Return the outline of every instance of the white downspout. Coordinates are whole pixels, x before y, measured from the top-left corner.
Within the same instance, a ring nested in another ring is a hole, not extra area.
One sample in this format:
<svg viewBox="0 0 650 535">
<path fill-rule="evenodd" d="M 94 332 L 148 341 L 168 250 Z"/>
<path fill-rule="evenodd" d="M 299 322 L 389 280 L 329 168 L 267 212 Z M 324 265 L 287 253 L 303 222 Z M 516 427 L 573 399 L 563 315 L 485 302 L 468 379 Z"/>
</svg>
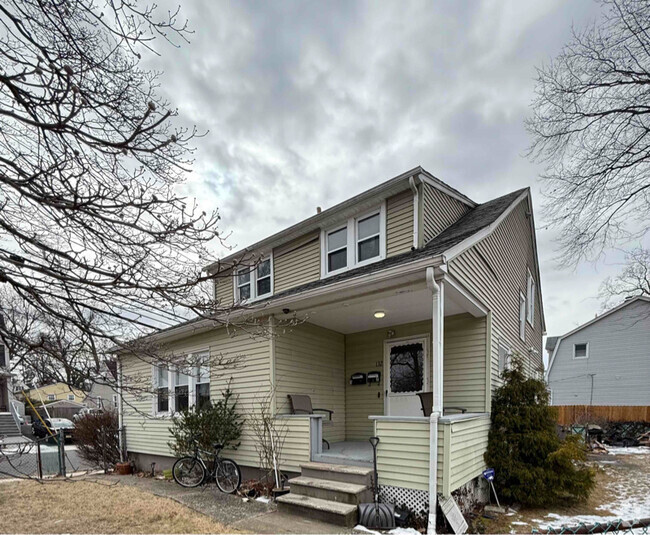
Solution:
<svg viewBox="0 0 650 535">
<path fill-rule="evenodd" d="M 413 201 L 414 208 L 413 211 L 413 216 L 414 220 L 413 227 L 413 248 L 416 249 L 419 247 L 419 221 L 420 217 L 419 210 L 419 192 L 415 180 L 415 179 L 412 175 L 409 179 L 409 185 L 414 194 Z"/>
<path fill-rule="evenodd" d="M 429 266 L 426 271 L 427 287 L 432 291 L 432 384 L 433 404 L 430 419 L 430 447 L 429 470 L 429 512 L 427 534 L 436 534 L 437 485 L 438 451 L 438 422 L 443 410 L 443 332 L 444 310 L 444 285 L 442 281 L 436 283 L 434 268 Z"/>
<path fill-rule="evenodd" d="M 123 423 L 123 407 L 122 398 L 123 394 L 122 381 L 122 361 L 118 357 L 117 364 L 118 396 L 118 436 L 120 456 L 120 461 L 125 463 L 126 459 L 124 457 L 123 453 L 125 450 L 124 438 Z"/>
</svg>

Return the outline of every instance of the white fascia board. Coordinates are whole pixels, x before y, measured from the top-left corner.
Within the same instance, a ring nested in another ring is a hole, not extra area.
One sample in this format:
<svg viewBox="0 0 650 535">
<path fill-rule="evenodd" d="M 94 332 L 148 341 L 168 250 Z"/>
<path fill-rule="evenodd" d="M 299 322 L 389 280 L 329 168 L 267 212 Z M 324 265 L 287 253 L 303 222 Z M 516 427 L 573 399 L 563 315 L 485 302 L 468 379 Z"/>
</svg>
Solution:
<svg viewBox="0 0 650 535">
<path fill-rule="evenodd" d="M 459 194 L 443 184 L 439 183 L 438 181 L 433 179 L 432 175 L 429 175 L 426 171 L 422 170 L 418 177 L 421 181 L 425 182 L 438 190 L 472 208 L 473 208 L 479 205 L 470 199 Z"/>
<path fill-rule="evenodd" d="M 635 302 L 642 301 L 650 303 L 650 298 L 645 296 L 638 296 L 625 301 L 619 305 L 583 324 L 571 331 L 559 337 L 558 338 L 552 355 L 549 361 L 549 365 L 546 374 L 546 378 L 548 379 L 556 355 L 561 342 L 568 337 L 595 323 L 608 316 Z"/>
<path fill-rule="evenodd" d="M 513 201 L 510 205 L 494 222 L 480 230 L 456 245 L 445 251 L 444 254 L 448 262 L 457 256 L 478 243 L 492 234 L 494 231 L 513 210 L 520 202 L 529 196 L 529 192 L 525 191 Z"/>
</svg>

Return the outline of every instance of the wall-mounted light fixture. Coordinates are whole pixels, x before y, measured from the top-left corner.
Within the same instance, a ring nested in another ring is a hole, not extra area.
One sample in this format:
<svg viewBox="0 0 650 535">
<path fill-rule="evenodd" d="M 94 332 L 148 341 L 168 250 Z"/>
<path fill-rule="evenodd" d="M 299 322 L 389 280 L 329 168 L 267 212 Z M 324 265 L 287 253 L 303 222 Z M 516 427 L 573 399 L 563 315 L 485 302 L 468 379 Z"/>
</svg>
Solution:
<svg viewBox="0 0 650 535">
<path fill-rule="evenodd" d="M 385 315 L 385 311 L 381 310 L 377 310 L 373 314 L 375 318 L 380 319 L 384 318 L 386 314 Z"/>
</svg>

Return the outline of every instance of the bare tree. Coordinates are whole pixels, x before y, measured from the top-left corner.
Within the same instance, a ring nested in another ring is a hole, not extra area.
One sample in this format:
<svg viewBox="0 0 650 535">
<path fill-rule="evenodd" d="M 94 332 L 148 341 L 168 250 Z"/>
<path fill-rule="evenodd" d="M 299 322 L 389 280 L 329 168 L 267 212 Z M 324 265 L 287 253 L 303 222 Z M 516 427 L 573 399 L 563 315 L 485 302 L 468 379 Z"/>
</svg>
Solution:
<svg viewBox="0 0 650 535">
<path fill-rule="evenodd" d="M 215 318 L 227 311 L 213 300 L 212 284 L 226 272 L 203 273 L 201 267 L 216 260 L 206 246 L 212 240 L 220 240 L 218 212 L 205 213 L 177 192 L 191 168 L 196 130 L 178 125 L 175 110 L 156 93 L 160 74 L 140 68 L 143 54 L 153 54 L 156 39 L 176 47 L 187 39 L 189 31 L 177 12 L 161 13 L 134 0 L 6 0 L 0 4 L 0 282 L 8 289 L 0 305 L 3 316 L 16 320 L 0 327 L 0 337 L 25 367 L 38 366 L 45 356 L 54 356 L 59 377 L 74 383 L 82 379 L 88 369 L 98 368 L 106 346 L 118 346 L 142 354 L 143 346 L 128 346 L 125 341 L 192 317 Z"/>
<path fill-rule="evenodd" d="M 639 296 L 650 296 L 650 251 L 639 247 L 630 251 L 625 254 L 625 264 L 621 272 L 617 275 L 613 277 L 608 277 L 602 284 L 600 288 L 600 296 L 603 301 L 604 306 L 608 307 L 624 298 Z"/>
<path fill-rule="evenodd" d="M 574 30 L 571 41 L 553 61 L 538 70 L 537 85 L 532 117 L 527 121 L 527 127 L 532 136 L 531 157 L 547 164 L 545 176 L 546 211 L 552 224 L 559 228 L 562 258 L 567 264 L 574 265 L 582 259 L 595 259 L 606 247 L 643 236 L 650 228 L 650 67 L 650 4 L 645 0 L 600 0 L 604 12 L 601 20 L 581 31 Z"/>
</svg>

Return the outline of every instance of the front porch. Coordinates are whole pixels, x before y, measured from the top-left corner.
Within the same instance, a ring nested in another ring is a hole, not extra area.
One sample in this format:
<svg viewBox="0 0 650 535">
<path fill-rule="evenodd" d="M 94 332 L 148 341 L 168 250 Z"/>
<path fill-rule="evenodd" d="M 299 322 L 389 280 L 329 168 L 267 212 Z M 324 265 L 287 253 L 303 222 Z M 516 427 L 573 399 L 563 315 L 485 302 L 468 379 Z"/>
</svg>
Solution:
<svg viewBox="0 0 650 535">
<path fill-rule="evenodd" d="M 286 421 L 287 431 L 282 464 L 284 471 L 299 472 L 302 464 L 316 462 L 371 468 L 373 451 L 368 441 L 371 436 L 379 436 L 378 467 L 380 485 L 428 493 L 433 472 L 437 481 L 438 492 L 445 496 L 481 474 L 489 424 L 491 358 L 489 313 L 478 301 L 450 278 L 437 280 L 443 289 L 438 295 L 438 305 L 424 279 L 407 281 L 356 296 L 342 296 L 334 301 L 292 311 L 304 322 L 277 335 L 275 342 L 274 377 L 277 413 Z M 332 410 L 332 419 L 320 412 L 310 415 L 291 415 L 287 395 L 310 395 L 313 407 Z M 427 393 L 438 401 L 440 417 L 434 433 L 431 429 L 431 419 L 423 413 L 419 393 Z M 432 473 L 431 452 L 432 439 L 437 443 L 437 463 Z"/>
</svg>

